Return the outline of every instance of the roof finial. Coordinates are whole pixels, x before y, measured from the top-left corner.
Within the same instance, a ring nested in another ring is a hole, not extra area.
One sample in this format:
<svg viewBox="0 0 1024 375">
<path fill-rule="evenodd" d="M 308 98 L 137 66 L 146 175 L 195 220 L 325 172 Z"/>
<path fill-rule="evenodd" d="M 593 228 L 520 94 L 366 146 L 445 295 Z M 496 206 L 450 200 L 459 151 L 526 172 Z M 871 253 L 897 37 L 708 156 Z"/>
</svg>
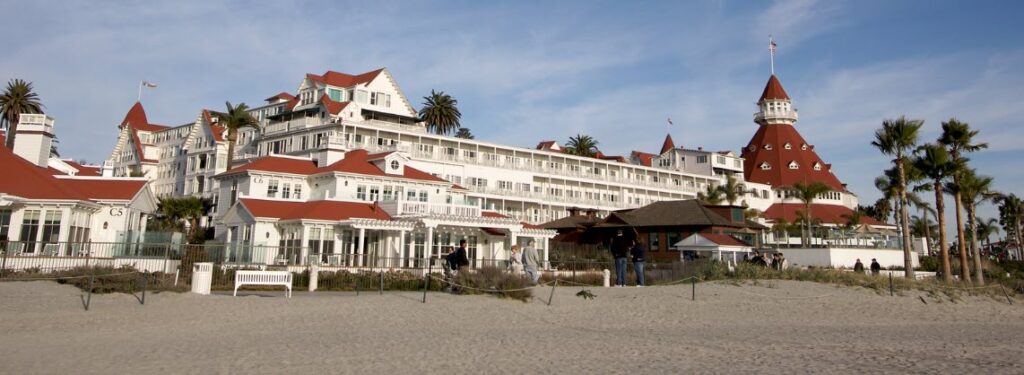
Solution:
<svg viewBox="0 0 1024 375">
<path fill-rule="evenodd" d="M 771 74 L 774 75 L 774 57 L 776 52 L 777 46 L 774 40 L 772 35 L 770 33 L 769 38 L 769 46 L 771 65 Z"/>
</svg>

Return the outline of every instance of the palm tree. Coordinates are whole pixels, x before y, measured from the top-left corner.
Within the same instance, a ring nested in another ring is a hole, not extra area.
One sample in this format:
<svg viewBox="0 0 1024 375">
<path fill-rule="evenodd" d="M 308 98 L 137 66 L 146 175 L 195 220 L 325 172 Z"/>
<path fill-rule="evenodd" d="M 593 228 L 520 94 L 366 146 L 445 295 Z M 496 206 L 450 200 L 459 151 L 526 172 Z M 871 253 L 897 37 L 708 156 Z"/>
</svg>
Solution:
<svg viewBox="0 0 1024 375">
<path fill-rule="evenodd" d="M 594 138 L 588 135 L 577 134 L 576 136 L 569 138 L 565 148 L 567 153 L 574 155 L 589 157 L 595 156 L 598 151 L 597 147 L 598 143 Z"/>
<path fill-rule="evenodd" d="M 990 237 L 994 234 L 998 234 L 998 220 L 994 218 L 984 219 L 979 218 L 977 225 L 977 230 L 979 241 L 984 239 L 985 247 L 991 251 L 991 244 Z M 993 199 L 999 199 L 997 197 Z"/>
<path fill-rule="evenodd" d="M 441 135 L 446 135 L 460 128 L 461 113 L 457 107 L 458 101 L 443 92 L 436 92 L 432 90 L 429 96 L 424 97 L 423 107 L 419 112 L 420 121 L 424 122 L 428 131 Z"/>
<path fill-rule="evenodd" d="M 722 191 L 716 187 L 711 185 L 712 184 L 707 184 L 704 192 L 699 192 L 697 195 L 697 199 L 711 205 L 716 205 L 720 204 L 723 200 Z"/>
<path fill-rule="evenodd" d="M 936 212 L 928 202 L 918 198 L 918 200 L 913 202 L 915 207 L 921 210 L 921 215 L 920 219 L 927 223 L 931 223 L 929 216 L 936 216 Z M 931 254 L 931 244 L 932 240 L 931 235 L 933 226 L 930 224 L 923 227 L 923 231 L 920 233 L 914 233 L 917 237 L 922 237 L 926 239 L 925 245 L 927 254 Z M 930 185 L 924 185 L 929 189 L 930 189 Z M 913 220 L 910 224 L 914 225 Z"/>
<path fill-rule="evenodd" d="M 792 226 L 788 221 L 781 217 L 774 220 L 772 227 L 773 233 L 778 233 L 780 237 L 785 237 L 785 243 L 788 247 L 789 243 L 789 232 Z M 776 243 L 778 242 L 778 238 L 776 238 Z"/>
<path fill-rule="evenodd" d="M 811 227 L 814 217 L 811 209 L 813 201 L 822 194 L 832 190 L 822 182 L 816 181 L 806 185 L 802 182 L 796 182 L 793 186 L 788 189 L 792 194 L 804 204 L 804 212 L 806 229 L 802 234 L 802 244 L 805 248 L 809 245 L 811 234 Z"/>
<path fill-rule="evenodd" d="M 8 148 L 13 150 L 17 129 L 20 119 L 20 114 L 33 114 L 42 113 L 43 106 L 40 102 L 37 94 L 32 91 L 32 83 L 19 79 L 14 79 L 9 82 L 5 91 L 0 96 L 0 123 L 7 124 L 6 140 L 6 144 Z"/>
<path fill-rule="evenodd" d="M 911 233 L 916 236 L 923 237 L 928 233 L 935 228 L 935 224 L 926 216 L 921 216 L 913 215 L 911 218 Z"/>
<path fill-rule="evenodd" d="M 907 153 L 915 148 L 918 140 L 919 131 L 923 124 L 923 120 L 909 120 L 904 116 L 894 120 L 888 119 L 883 121 L 882 128 L 875 131 L 875 140 L 871 144 L 880 150 L 884 155 L 893 156 L 893 162 L 897 168 L 899 178 L 897 189 L 901 203 L 906 202 L 907 184 L 906 171 Z M 912 260 L 909 227 L 909 215 L 906 204 L 901 204 L 899 212 L 902 230 L 905 272 L 905 277 L 911 280 L 915 278 Z"/>
<path fill-rule="evenodd" d="M 1024 237 L 1021 232 L 1021 222 L 1024 221 L 1024 202 L 1014 194 L 1000 196 L 999 214 L 1000 212 L 1000 223 L 1007 235 L 1007 240 L 1015 243 L 1019 253 L 1022 249 L 1022 243 L 1024 243 Z"/>
<path fill-rule="evenodd" d="M 739 183 L 732 175 L 727 175 L 727 178 L 724 184 L 722 184 L 717 187 L 720 191 L 725 201 L 732 205 L 750 191 L 743 186 L 745 185 Z"/>
<path fill-rule="evenodd" d="M 844 236 L 844 241 L 848 241 L 852 233 L 861 225 L 862 219 L 866 214 L 858 208 L 858 210 L 855 210 L 849 214 L 843 214 L 842 216 L 846 221 L 841 228 L 843 232 Z"/>
<path fill-rule="evenodd" d="M 455 133 L 454 137 L 458 138 L 467 139 L 471 139 L 469 140 L 475 139 L 475 136 L 472 134 L 470 129 L 465 127 L 460 127 L 456 133 Z"/>
<path fill-rule="evenodd" d="M 237 106 L 232 106 L 231 102 L 225 101 L 227 113 L 215 113 L 218 120 L 218 124 L 227 129 L 227 134 L 228 148 L 226 169 L 231 169 L 235 153 L 234 154 L 238 131 L 244 128 L 249 127 L 259 129 L 259 122 L 251 116 L 245 103 L 241 103 Z"/>
<path fill-rule="evenodd" d="M 979 250 L 978 237 L 978 228 L 976 214 L 976 206 L 994 198 L 998 195 L 992 191 L 993 178 L 985 176 L 978 176 L 973 170 L 967 169 L 960 176 L 960 183 L 958 191 L 968 216 L 968 229 L 971 239 L 971 250 L 974 266 L 975 277 L 974 280 L 978 285 L 984 285 L 984 279 L 981 255 Z"/>
<path fill-rule="evenodd" d="M 974 143 L 973 138 L 978 134 L 978 130 L 971 130 L 969 124 L 960 122 L 954 118 L 942 123 L 943 131 L 938 140 L 939 143 L 946 147 L 949 152 L 951 160 L 962 168 L 966 168 L 966 158 L 961 154 L 976 151 L 989 147 L 986 143 Z M 963 218 L 961 213 L 963 202 L 959 190 L 954 192 L 955 197 L 958 243 L 958 247 L 961 269 L 961 279 L 968 283 L 970 279 L 966 249 Z M 960 186 L 961 173 L 952 173 L 953 185 Z"/>
<path fill-rule="evenodd" d="M 952 282 L 952 277 L 947 238 L 945 218 L 944 184 L 957 169 L 957 165 L 950 158 L 945 148 L 937 144 L 925 144 L 918 148 L 917 156 L 913 160 L 914 166 L 931 182 L 931 189 L 935 195 L 935 208 L 938 225 L 940 260 L 944 279 L 947 283 Z"/>
<path fill-rule="evenodd" d="M 183 222 L 188 224 L 186 236 L 187 236 L 189 243 L 198 243 L 202 242 L 202 234 L 199 230 L 199 221 L 202 217 L 206 216 L 212 207 L 212 203 L 209 199 L 191 196 L 190 197 L 172 198 L 161 198 L 158 202 L 158 217 L 170 226 L 180 230 L 184 230 Z"/>
</svg>

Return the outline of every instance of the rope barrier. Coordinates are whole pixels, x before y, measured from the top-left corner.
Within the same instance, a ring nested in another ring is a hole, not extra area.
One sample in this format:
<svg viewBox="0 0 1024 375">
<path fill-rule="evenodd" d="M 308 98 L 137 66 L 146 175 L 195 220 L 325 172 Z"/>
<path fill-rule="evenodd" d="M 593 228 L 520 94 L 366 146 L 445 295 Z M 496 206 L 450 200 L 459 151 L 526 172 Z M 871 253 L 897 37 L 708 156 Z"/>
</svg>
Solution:
<svg viewBox="0 0 1024 375">
<path fill-rule="evenodd" d="M 531 290 L 540 287 L 546 286 L 550 283 L 541 283 L 527 288 L 511 289 L 485 289 L 472 287 L 456 283 L 450 280 L 448 280 L 431 275 L 429 277 L 438 281 L 452 286 L 456 286 L 460 288 L 479 291 L 489 293 L 496 293 L 515 292 L 520 291 Z"/>
</svg>

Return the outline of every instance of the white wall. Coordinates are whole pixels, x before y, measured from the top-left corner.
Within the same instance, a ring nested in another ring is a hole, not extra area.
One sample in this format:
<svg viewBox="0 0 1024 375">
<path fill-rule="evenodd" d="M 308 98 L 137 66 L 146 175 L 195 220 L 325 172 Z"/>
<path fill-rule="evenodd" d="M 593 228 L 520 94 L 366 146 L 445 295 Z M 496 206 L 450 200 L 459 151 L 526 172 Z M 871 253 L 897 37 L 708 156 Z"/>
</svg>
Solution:
<svg viewBox="0 0 1024 375">
<path fill-rule="evenodd" d="M 902 267 L 904 263 L 903 250 L 853 248 L 832 248 L 828 249 L 818 248 L 807 249 L 797 248 L 779 250 L 786 256 L 790 266 L 811 266 L 820 267 L 853 268 L 858 258 L 868 269 L 872 259 L 876 259 L 883 268 L 894 267 Z M 917 253 L 911 253 L 914 267 L 919 267 L 919 262 Z"/>
</svg>

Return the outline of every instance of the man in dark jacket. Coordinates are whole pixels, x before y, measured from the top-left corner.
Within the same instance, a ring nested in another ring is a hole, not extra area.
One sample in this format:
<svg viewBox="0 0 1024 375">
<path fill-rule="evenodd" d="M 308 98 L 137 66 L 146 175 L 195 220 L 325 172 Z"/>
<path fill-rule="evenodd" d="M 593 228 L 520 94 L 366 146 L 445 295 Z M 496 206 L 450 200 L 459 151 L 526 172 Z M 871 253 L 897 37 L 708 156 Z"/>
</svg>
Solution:
<svg viewBox="0 0 1024 375">
<path fill-rule="evenodd" d="M 611 244 L 611 251 L 615 261 L 616 277 L 616 287 L 624 287 L 626 282 L 627 263 L 627 259 L 630 247 L 632 246 L 631 240 L 624 236 L 623 232 L 620 228 L 612 239 Z"/>
<path fill-rule="evenodd" d="M 874 275 L 879 275 L 880 273 L 881 267 L 880 265 L 874 257 L 870 266 L 871 273 Z"/>
<path fill-rule="evenodd" d="M 645 264 L 646 249 L 642 243 L 636 242 L 630 251 L 633 258 L 634 269 L 637 281 L 637 287 L 643 287 L 645 284 L 644 272 Z"/>
<path fill-rule="evenodd" d="M 459 248 L 455 251 L 454 262 L 453 261 L 456 271 L 460 271 L 464 268 L 469 266 L 470 264 L 468 259 L 467 242 L 464 238 L 459 243 Z"/>
<path fill-rule="evenodd" d="M 863 274 L 865 270 L 863 264 L 859 258 L 858 258 L 855 263 L 854 268 L 854 272 Z"/>
</svg>

